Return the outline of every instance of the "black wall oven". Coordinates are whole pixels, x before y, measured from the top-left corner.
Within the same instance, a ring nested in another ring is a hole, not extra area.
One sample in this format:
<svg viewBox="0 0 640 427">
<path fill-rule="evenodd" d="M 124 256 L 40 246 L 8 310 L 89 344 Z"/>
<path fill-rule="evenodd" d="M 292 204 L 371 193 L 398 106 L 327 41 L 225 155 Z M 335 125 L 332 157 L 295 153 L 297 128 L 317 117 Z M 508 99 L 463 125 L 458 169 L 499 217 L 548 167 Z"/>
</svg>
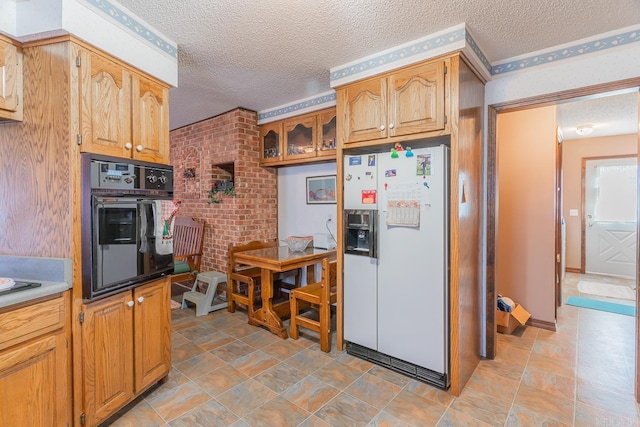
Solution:
<svg viewBox="0 0 640 427">
<path fill-rule="evenodd" d="M 173 273 L 173 251 L 168 224 L 173 198 L 173 170 L 171 166 L 96 155 L 85 153 L 82 157 L 82 261 L 83 298 L 89 300 L 105 296 L 138 285 L 142 282 Z"/>
</svg>

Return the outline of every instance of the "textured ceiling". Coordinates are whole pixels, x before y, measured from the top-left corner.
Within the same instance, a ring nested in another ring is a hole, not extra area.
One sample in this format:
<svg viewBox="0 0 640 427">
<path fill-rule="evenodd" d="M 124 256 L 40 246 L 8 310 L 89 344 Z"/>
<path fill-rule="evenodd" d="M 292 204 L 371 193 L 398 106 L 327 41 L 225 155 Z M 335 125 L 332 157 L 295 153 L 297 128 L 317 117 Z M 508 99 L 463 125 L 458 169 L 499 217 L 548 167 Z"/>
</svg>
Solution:
<svg viewBox="0 0 640 427">
<path fill-rule="evenodd" d="M 547 0 L 510 2 L 490 0 L 312 0 L 221 0 L 213 1 L 191 0 L 118 0 L 121 4 L 179 45 L 178 88 L 172 89 L 170 96 L 170 125 L 172 129 L 220 114 L 237 107 L 261 111 L 329 91 L 329 69 L 407 42 L 465 23 L 487 58 L 492 63 L 640 23 L 640 8 L 637 0 L 617 0 L 613 2 L 598 0 L 563 1 Z"/>
</svg>

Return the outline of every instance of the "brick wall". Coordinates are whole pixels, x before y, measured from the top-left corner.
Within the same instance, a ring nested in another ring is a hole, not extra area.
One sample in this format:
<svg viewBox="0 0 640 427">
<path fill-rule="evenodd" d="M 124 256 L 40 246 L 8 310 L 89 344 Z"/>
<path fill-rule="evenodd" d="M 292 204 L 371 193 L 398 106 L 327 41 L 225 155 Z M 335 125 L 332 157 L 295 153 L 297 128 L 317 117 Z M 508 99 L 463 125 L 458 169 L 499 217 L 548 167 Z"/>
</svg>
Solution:
<svg viewBox="0 0 640 427">
<path fill-rule="evenodd" d="M 277 174 L 275 169 L 259 167 L 259 132 L 256 112 L 241 109 L 236 109 L 220 115 L 170 132 L 170 153 L 175 179 L 174 185 L 175 199 L 181 202 L 178 215 L 187 216 L 206 221 L 203 257 L 201 271 L 226 271 L 228 243 L 242 243 L 252 240 L 272 239 L 277 237 Z M 235 196 L 218 193 L 219 203 L 209 204 L 208 193 L 216 181 L 231 177 L 231 171 L 234 175 Z M 184 177 L 186 169 L 193 169 L 195 178 Z"/>
</svg>

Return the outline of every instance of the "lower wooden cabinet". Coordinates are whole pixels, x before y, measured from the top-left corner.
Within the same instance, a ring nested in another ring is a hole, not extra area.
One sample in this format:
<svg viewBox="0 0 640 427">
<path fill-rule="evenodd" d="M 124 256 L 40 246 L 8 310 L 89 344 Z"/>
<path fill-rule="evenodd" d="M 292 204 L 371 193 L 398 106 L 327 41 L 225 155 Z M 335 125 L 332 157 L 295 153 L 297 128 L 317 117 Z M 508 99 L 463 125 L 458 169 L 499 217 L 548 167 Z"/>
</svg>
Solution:
<svg viewBox="0 0 640 427">
<path fill-rule="evenodd" d="M 84 371 L 83 381 L 84 417 L 85 424 L 91 426 L 96 425 L 113 414 L 154 383 L 168 375 L 171 365 L 170 306 L 170 278 L 163 278 L 101 300 L 83 305 L 82 344 Z"/>
<path fill-rule="evenodd" d="M 71 426 L 71 411 L 69 357 L 70 351 L 68 338 L 69 320 L 68 294 L 41 302 L 0 313 L 0 426 Z"/>
</svg>

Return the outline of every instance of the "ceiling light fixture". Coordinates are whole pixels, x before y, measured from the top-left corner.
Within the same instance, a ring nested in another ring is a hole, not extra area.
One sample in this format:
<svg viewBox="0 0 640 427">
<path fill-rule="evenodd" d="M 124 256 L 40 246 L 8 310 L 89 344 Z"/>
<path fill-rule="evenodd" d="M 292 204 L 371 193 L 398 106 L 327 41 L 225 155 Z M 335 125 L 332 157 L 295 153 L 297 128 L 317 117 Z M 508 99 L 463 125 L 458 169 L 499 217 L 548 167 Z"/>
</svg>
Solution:
<svg viewBox="0 0 640 427">
<path fill-rule="evenodd" d="M 591 134 L 593 131 L 593 126 L 588 124 L 589 125 L 581 125 L 576 127 L 576 133 L 581 136 L 583 136 Z"/>
</svg>

